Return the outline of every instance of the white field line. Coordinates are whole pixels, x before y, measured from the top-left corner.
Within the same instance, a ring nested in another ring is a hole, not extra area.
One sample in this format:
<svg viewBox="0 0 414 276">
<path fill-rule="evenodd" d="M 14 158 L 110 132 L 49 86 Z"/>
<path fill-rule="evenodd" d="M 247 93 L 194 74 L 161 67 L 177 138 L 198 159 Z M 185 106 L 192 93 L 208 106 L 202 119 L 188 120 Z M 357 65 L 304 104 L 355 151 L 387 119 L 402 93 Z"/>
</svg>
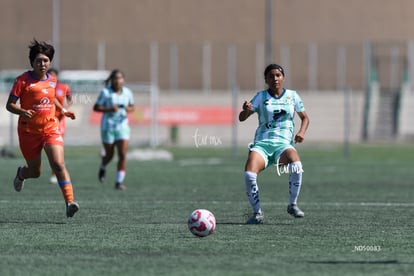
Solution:
<svg viewBox="0 0 414 276">
<path fill-rule="evenodd" d="M 355 207 L 355 206 L 360 207 L 414 207 L 414 203 L 410 203 L 404 202 L 400 203 L 394 202 L 298 202 L 302 206 L 320 206 Z M 153 201 L 148 200 L 138 202 L 142 204 L 157 205 L 162 205 L 169 204 L 173 205 L 188 204 L 196 204 L 200 205 L 207 204 L 217 204 L 230 205 L 245 204 L 245 201 L 171 201 L 155 200 Z M 25 200 L 0 200 L 0 204 L 9 204 L 13 203 L 22 204 L 33 204 L 33 201 Z M 262 200 L 261 204 L 267 206 L 284 206 L 288 204 L 285 202 L 263 202 Z M 36 203 L 51 204 L 58 204 L 63 202 L 60 200 L 44 200 L 42 201 L 36 201 Z M 121 205 L 123 204 L 116 200 L 105 200 L 100 203 L 105 203 L 117 205 Z M 83 203 L 87 203 L 87 201 Z"/>
</svg>

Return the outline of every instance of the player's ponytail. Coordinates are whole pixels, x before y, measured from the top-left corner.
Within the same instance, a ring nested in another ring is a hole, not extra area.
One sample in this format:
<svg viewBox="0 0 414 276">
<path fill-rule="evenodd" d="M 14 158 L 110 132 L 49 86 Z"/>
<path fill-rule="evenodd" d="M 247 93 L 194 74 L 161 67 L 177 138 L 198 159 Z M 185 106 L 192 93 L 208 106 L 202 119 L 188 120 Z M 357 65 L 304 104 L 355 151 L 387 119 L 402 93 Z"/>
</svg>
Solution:
<svg viewBox="0 0 414 276">
<path fill-rule="evenodd" d="M 119 69 L 114 69 L 110 74 L 106 80 L 104 81 L 104 85 L 107 87 L 112 86 L 112 82 L 115 77 L 118 74 L 122 74 L 120 75 L 124 76 L 124 73 Z"/>
</svg>

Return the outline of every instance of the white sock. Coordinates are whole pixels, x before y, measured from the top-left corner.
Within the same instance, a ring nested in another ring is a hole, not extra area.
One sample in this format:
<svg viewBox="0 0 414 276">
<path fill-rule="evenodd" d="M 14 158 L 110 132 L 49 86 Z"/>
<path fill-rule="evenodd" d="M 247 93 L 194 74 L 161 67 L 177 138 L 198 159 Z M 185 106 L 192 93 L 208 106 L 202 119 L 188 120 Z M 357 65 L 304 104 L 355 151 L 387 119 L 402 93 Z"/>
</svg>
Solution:
<svg viewBox="0 0 414 276">
<path fill-rule="evenodd" d="M 121 170 L 117 172 L 116 181 L 116 183 L 122 183 L 124 181 L 125 175 L 126 174 L 125 170 Z"/>
<path fill-rule="evenodd" d="M 244 174 L 245 178 L 245 182 L 246 192 L 248 199 L 253 209 L 254 213 L 260 213 L 261 211 L 259 196 L 259 189 L 257 183 L 257 174 L 253 172 L 246 171 Z"/>
<path fill-rule="evenodd" d="M 297 161 L 289 164 L 289 170 L 290 174 L 289 179 L 289 186 L 290 204 L 297 204 L 297 200 L 299 195 L 302 182 L 302 174 L 303 172 L 302 165 L 301 161 Z"/>
</svg>

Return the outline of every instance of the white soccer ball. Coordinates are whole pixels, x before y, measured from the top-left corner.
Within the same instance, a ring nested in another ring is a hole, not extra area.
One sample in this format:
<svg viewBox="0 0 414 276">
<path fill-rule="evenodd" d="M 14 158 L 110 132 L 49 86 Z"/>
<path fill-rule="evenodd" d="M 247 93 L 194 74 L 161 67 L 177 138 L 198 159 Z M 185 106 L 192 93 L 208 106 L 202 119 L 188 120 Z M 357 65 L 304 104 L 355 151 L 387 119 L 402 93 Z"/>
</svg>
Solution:
<svg viewBox="0 0 414 276">
<path fill-rule="evenodd" d="M 211 211 L 204 209 L 195 209 L 190 215 L 188 219 L 188 227 L 190 231 L 190 232 L 199 237 L 204 237 L 209 235 L 213 233 L 215 229 L 216 223 L 215 217 Z"/>
</svg>

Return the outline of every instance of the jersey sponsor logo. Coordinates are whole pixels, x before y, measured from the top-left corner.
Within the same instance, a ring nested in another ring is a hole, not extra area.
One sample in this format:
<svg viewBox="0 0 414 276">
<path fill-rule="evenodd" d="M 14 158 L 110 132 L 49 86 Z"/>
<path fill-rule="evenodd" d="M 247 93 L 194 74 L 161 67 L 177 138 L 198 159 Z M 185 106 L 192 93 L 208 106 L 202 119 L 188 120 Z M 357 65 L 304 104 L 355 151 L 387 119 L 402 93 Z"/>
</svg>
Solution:
<svg viewBox="0 0 414 276">
<path fill-rule="evenodd" d="M 51 109 L 53 106 L 54 105 L 50 103 L 50 99 L 47 97 L 43 97 L 39 102 L 39 104 L 34 104 L 33 106 L 34 110 L 39 111 L 46 111 L 51 110 Z"/>
<path fill-rule="evenodd" d="M 45 97 L 41 99 L 40 102 L 41 105 L 49 104 L 50 103 L 50 99 L 46 97 Z"/>
<path fill-rule="evenodd" d="M 41 90 L 44 94 L 48 94 L 48 90 L 45 88 L 41 89 Z"/>
<path fill-rule="evenodd" d="M 273 114 L 272 121 L 265 124 L 267 129 L 272 129 L 277 127 L 277 121 L 284 117 L 288 114 L 286 110 L 280 109 L 276 109 L 278 110 L 273 110 Z"/>
<path fill-rule="evenodd" d="M 262 103 L 266 106 L 271 105 L 280 105 L 281 103 L 277 101 L 272 101 L 271 99 L 267 99 Z M 287 104 L 289 104 L 289 101 L 286 101 Z"/>
<path fill-rule="evenodd" d="M 275 121 L 282 117 L 283 116 L 287 114 L 286 110 L 281 109 L 279 110 L 274 110 L 273 113 L 273 120 L 275 120 Z"/>
</svg>

